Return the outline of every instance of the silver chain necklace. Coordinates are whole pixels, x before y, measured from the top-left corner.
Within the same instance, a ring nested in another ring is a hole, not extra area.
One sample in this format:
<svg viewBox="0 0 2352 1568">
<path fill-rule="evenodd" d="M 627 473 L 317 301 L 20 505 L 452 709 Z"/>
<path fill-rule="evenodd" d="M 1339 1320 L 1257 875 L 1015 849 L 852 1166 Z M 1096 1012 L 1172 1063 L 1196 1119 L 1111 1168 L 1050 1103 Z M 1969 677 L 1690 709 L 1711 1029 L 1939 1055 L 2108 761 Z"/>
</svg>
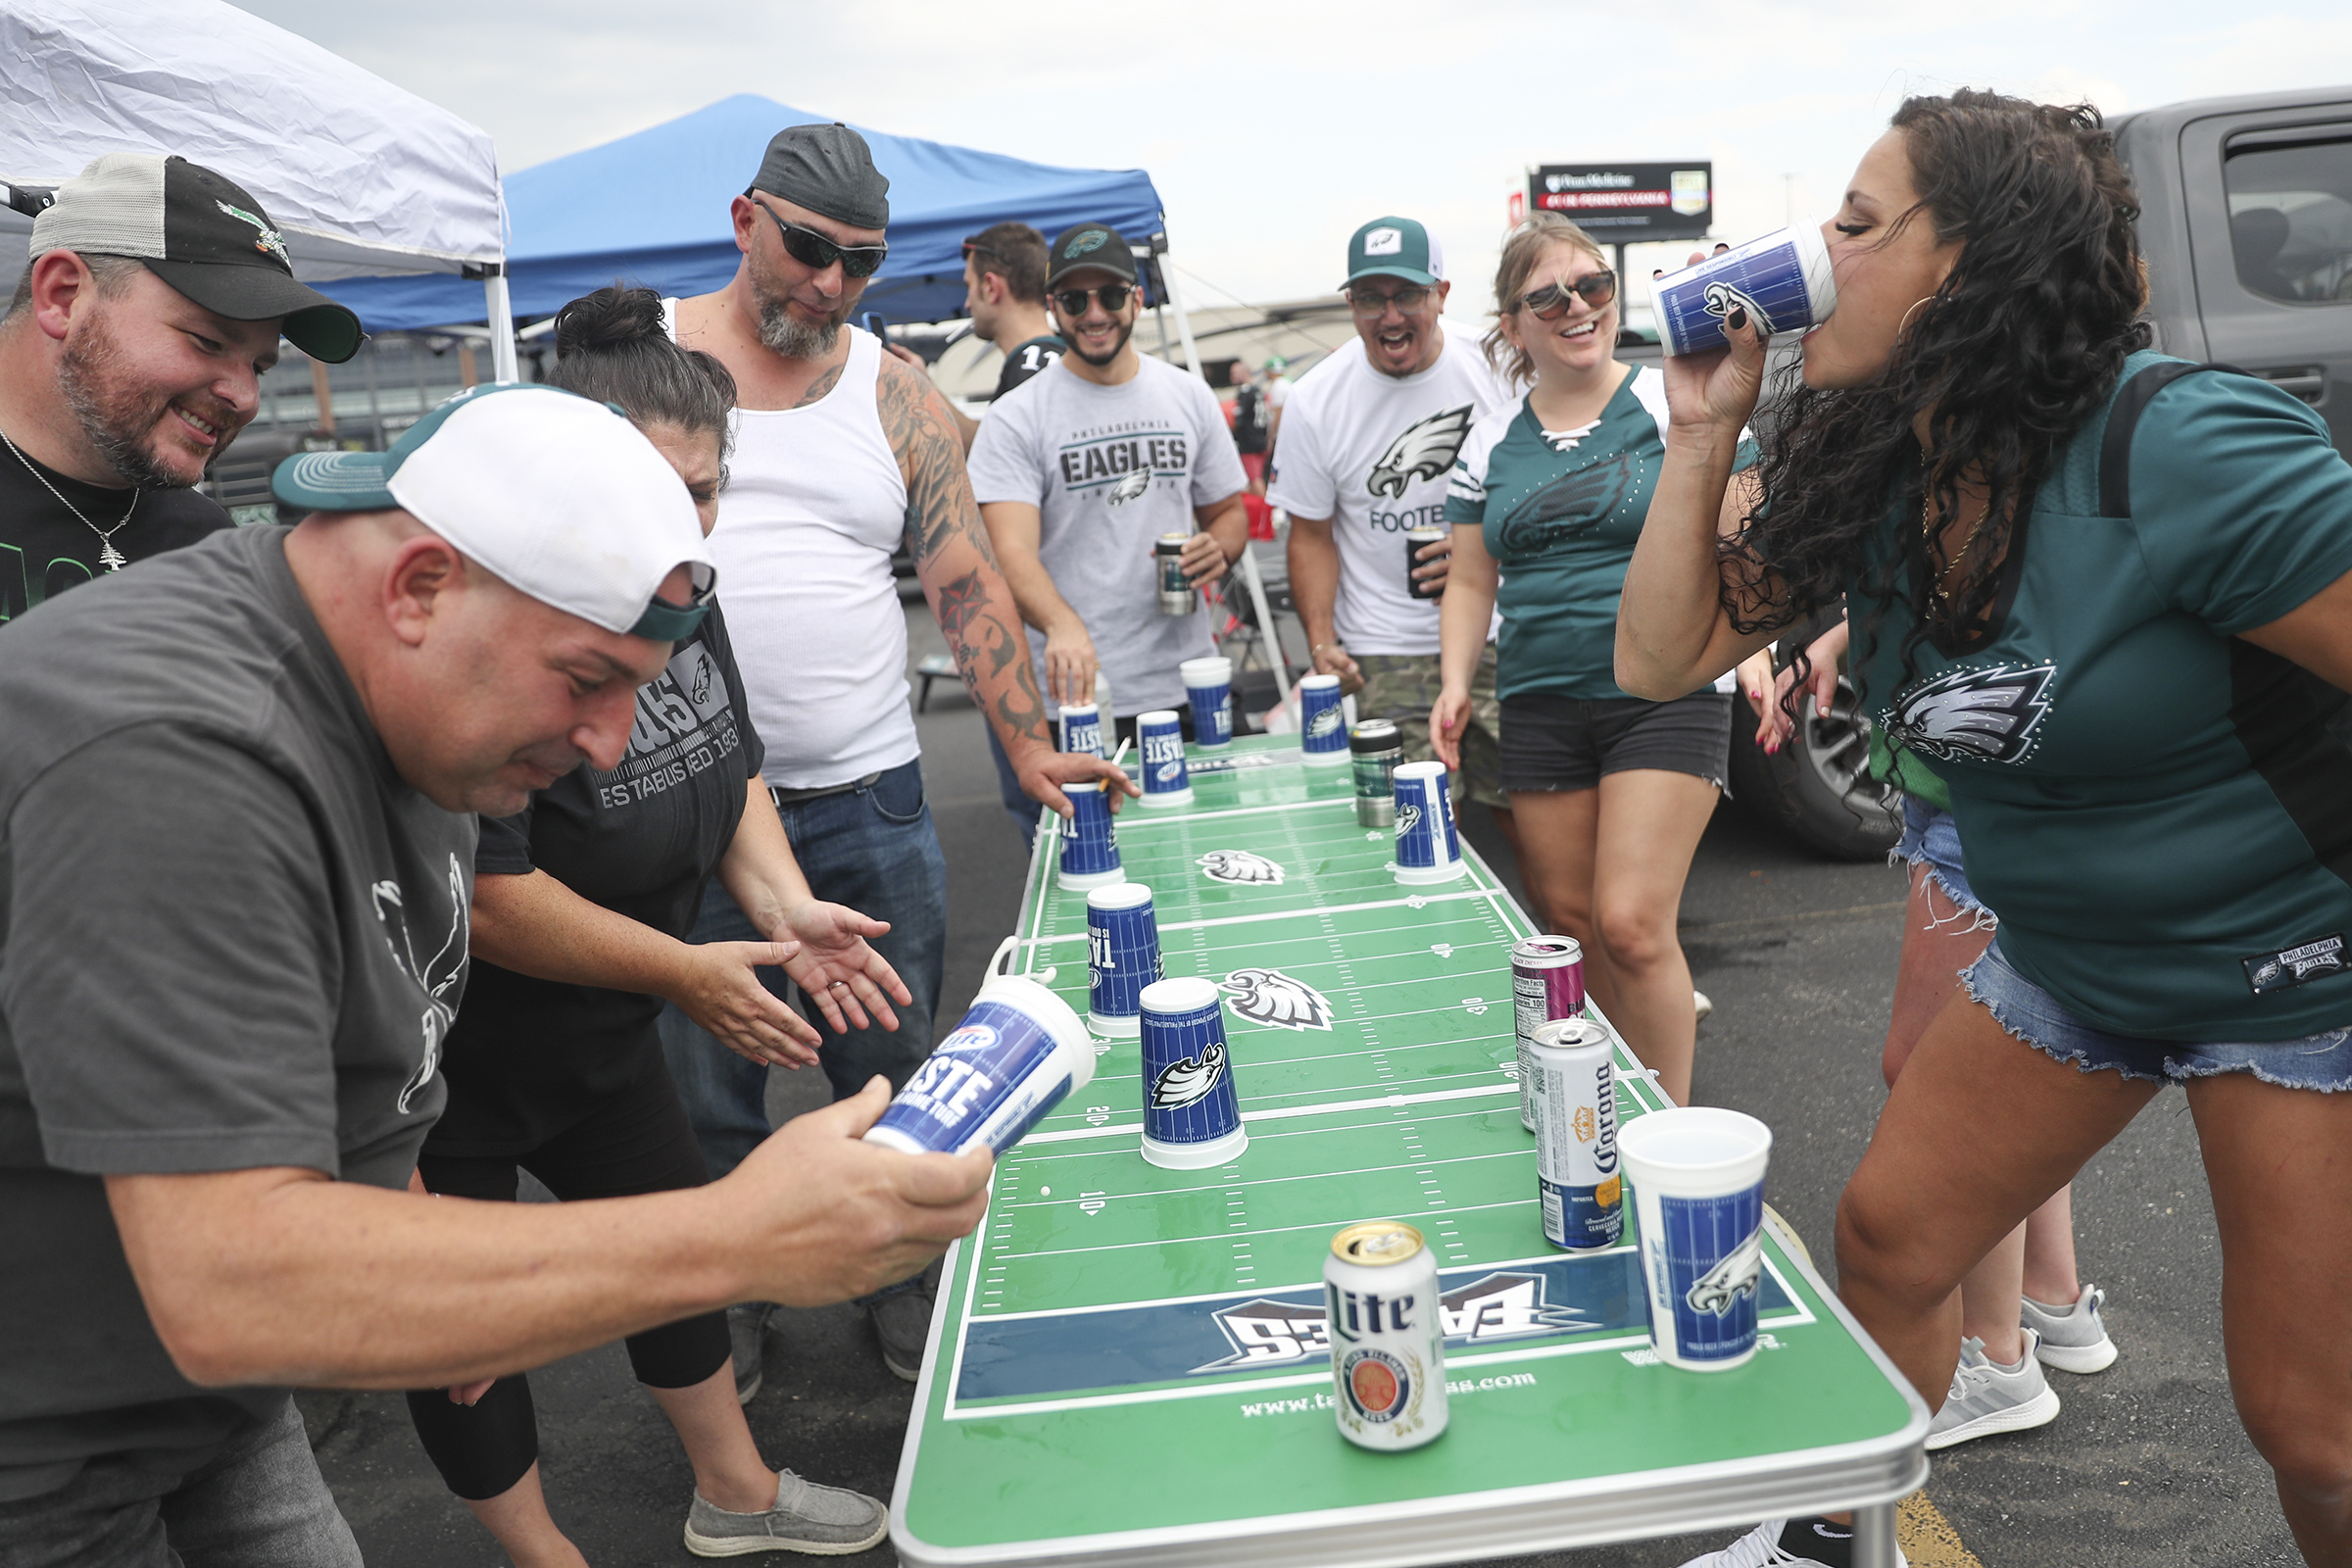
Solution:
<svg viewBox="0 0 2352 1568">
<path fill-rule="evenodd" d="M 98 563 L 108 572 L 118 572 L 130 563 L 112 543 L 112 535 L 122 529 L 131 518 L 143 491 L 133 486 L 131 501 L 123 515 L 112 529 L 102 529 L 69 500 L 14 443 L 4 431 L 0 431 L 0 441 L 52 495 L 100 538 L 102 547 Z"/>
</svg>

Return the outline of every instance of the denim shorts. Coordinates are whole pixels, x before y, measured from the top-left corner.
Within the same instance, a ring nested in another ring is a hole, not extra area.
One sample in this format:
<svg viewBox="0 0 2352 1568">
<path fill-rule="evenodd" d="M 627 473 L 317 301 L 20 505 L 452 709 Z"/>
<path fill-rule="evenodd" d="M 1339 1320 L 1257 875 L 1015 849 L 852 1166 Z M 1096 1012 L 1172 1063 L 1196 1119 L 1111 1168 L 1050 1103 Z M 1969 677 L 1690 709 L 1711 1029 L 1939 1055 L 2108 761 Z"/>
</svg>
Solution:
<svg viewBox="0 0 2352 1568">
<path fill-rule="evenodd" d="M 2095 1028 L 2071 1014 L 2059 1001 L 2021 974 L 2002 957 L 1997 938 L 1982 957 L 1960 974 L 1970 997 L 1986 1007 L 2007 1032 L 2058 1061 L 2072 1063 L 2084 1072 L 2113 1068 L 2125 1078 L 2165 1084 L 2232 1071 L 2250 1071 L 2262 1082 L 2278 1086 L 2329 1092 L 2352 1088 L 2352 1027 L 2301 1038 L 2275 1042 L 2195 1044 L 2114 1035 Z"/>
<path fill-rule="evenodd" d="M 1722 789 L 1726 781 L 1732 718 L 1731 697 L 1706 689 L 1665 703 L 1631 699 L 1585 699 L 1550 693 L 1525 693 L 1501 700 L 1500 773 L 1505 792 L 1577 791 L 1594 788 L 1604 774 L 1648 769 L 1689 773 Z"/>
<path fill-rule="evenodd" d="M 1925 868 L 1961 911 L 1978 915 L 1980 927 L 1990 928 L 1996 917 L 1976 899 L 1966 877 L 1957 828 L 1949 810 L 1928 805 L 1907 794 L 1902 797 L 1903 832 L 1897 846 L 1889 855 L 1888 864 L 1903 862 Z"/>
</svg>

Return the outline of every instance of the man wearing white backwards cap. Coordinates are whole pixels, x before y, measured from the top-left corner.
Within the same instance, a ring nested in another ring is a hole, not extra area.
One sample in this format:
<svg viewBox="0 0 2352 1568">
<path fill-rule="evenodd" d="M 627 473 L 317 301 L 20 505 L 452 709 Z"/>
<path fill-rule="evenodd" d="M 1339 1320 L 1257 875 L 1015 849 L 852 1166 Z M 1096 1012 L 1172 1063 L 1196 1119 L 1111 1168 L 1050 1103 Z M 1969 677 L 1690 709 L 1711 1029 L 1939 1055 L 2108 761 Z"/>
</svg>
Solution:
<svg viewBox="0 0 2352 1568">
<path fill-rule="evenodd" d="M 315 510 L 300 526 L 221 532 L 0 629 L 0 1558 L 149 1564 L 358 1563 L 358 1552 L 318 1476 L 286 1385 L 403 1389 L 480 1381 L 736 1300 L 838 1300 L 912 1273 L 978 1219 L 987 1160 L 905 1156 L 856 1141 L 888 1100 L 884 1084 L 791 1125 L 711 1187 L 649 1197 L 550 1206 L 433 1201 L 407 1192 L 417 1149 L 444 1101 L 437 1060 L 465 980 L 475 812 L 505 814 L 582 760 L 611 767 L 626 749 L 636 694 L 702 615 L 713 582 L 692 500 L 654 446 L 607 407 L 547 388 L 496 386 L 443 404 L 384 454 L 305 454 L 279 469 L 279 499 Z"/>
</svg>

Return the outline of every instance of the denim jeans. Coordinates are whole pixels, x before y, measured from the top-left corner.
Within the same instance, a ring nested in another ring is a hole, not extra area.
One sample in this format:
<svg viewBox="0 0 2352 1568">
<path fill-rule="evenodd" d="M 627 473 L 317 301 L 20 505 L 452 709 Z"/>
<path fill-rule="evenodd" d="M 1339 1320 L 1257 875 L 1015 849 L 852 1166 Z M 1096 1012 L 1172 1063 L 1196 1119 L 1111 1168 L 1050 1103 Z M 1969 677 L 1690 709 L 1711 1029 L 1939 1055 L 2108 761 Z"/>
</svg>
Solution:
<svg viewBox="0 0 2352 1568">
<path fill-rule="evenodd" d="M 318 1471 L 301 1416 L 289 1396 L 276 1418 L 260 1422 L 230 1441 L 215 1458 L 181 1477 L 140 1468 L 116 1457 L 95 1459 L 56 1492 L 0 1504 L 0 1562 L 36 1568 L 361 1568 L 361 1552 Z"/>
<path fill-rule="evenodd" d="M 1025 851 L 1032 851 L 1040 820 L 1041 804 L 1024 793 L 1017 774 L 993 725 L 987 729 L 988 741 L 999 780 L 1001 799 L 1021 837 Z M 1105 744 L 1113 749 L 1120 739 L 1134 742 L 1138 720 L 1132 715 L 1113 719 L 1105 727 Z M 1189 701 L 1171 710 L 1178 713 L 1182 733 L 1187 742 L 1194 738 Z M 1058 731 L 1058 719 L 1049 720 L 1049 730 Z"/>
<path fill-rule="evenodd" d="M 801 1006 L 825 1036 L 819 1058 L 837 1100 L 853 1095 L 877 1073 L 898 1089 L 929 1054 L 943 972 L 945 942 L 945 861 L 925 800 L 919 760 L 887 771 L 870 787 L 786 807 L 780 814 L 798 862 L 817 899 L 843 905 L 893 926 L 875 945 L 914 996 L 911 1005 L 894 1004 L 901 1024 L 896 1033 L 875 1027 L 834 1035 L 811 1006 Z M 764 1106 L 767 1068 L 736 1054 L 672 1005 L 665 1005 L 660 1023 L 665 1055 L 713 1181 L 729 1172 L 771 1131 Z M 692 941 L 764 941 L 716 878 L 708 887 Z M 784 999 L 789 983 L 779 969 L 760 971 L 771 992 Z"/>
</svg>

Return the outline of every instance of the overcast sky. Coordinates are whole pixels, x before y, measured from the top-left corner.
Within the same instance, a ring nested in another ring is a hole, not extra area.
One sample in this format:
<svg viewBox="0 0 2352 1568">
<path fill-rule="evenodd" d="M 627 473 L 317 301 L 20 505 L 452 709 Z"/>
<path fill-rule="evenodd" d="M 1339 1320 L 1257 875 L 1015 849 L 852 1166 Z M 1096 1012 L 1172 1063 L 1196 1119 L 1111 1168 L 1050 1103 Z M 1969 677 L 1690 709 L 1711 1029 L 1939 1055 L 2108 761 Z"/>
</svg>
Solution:
<svg viewBox="0 0 2352 1568">
<path fill-rule="evenodd" d="M 732 93 L 751 92 L 852 122 L 1054 164 L 1149 170 L 1164 202 L 1173 258 L 1198 279 L 1196 303 L 1298 297 L 1336 285 L 1348 231 L 1387 211 L 1422 218 L 1447 246 L 1457 315 L 1483 309 L 1508 197 L 1538 162 L 1714 160 L 1719 235 L 1741 239 L 1836 199 L 1857 157 L 1904 95 L 1974 85 L 2051 100 L 2089 99 L 2111 114 L 2203 96 L 2352 82 L 2352 6 L 2340 0 L 2068 4 L 2061 0 L 1973 0 L 1930 6 L 1902 0 L 1695 1 L 1640 10 L 1499 0 L 1305 6 L 1275 0 L 1201 0 L 1159 5 L 896 0 L 819 5 L 788 0 L 405 0 L 399 6 L 314 0 L 239 0 L 245 7 L 489 129 L 507 172 L 647 127 Z"/>
</svg>

